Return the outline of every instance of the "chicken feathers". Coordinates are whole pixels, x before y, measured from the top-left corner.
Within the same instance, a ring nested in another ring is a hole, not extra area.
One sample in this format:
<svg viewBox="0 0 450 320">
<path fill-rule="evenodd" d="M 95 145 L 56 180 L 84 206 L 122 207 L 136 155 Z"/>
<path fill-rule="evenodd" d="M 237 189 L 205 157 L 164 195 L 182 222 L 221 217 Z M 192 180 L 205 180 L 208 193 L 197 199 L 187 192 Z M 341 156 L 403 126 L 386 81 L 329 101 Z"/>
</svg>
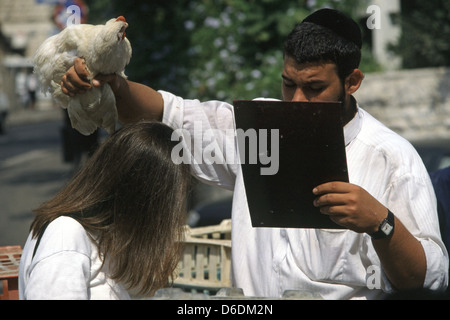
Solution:
<svg viewBox="0 0 450 320">
<path fill-rule="evenodd" d="M 115 97 L 109 84 L 98 87 L 93 87 L 85 93 L 70 97 L 61 92 L 60 80 L 72 65 L 75 57 L 82 57 L 85 61 L 89 75 L 88 79 L 92 82 L 97 74 L 117 74 L 126 79 L 124 70 L 131 58 L 132 51 L 130 43 L 126 36 L 125 31 L 128 25 L 124 17 L 108 20 L 105 25 L 93 25 L 83 24 L 69 26 L 58 34 L 51 37 L 44 41 L 33 56 L 34 70 L 40 82 L 43 92 L 50 93 L 53 97 L 68 113 L 73 128 L 85 135 L 90 135 L 100 127 L 105 129 L 110 133 L 114 132 L 118 118 Z"/>
</svg>

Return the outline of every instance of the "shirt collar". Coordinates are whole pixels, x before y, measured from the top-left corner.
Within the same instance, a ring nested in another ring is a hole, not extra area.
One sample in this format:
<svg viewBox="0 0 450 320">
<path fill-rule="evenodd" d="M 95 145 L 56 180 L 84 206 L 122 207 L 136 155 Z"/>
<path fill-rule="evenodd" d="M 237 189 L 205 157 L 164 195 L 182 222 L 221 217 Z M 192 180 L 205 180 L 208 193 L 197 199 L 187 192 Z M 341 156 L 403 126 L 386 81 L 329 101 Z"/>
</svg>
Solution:
<svg viewBox="0 0 450 320">
<path fill-rule="evenodd" d="M 359 133 L 361 129 L 362 123 L 362 113 L 357 103 L 357 110 L 355 115 L 353 119 L 348 122 L 344 127 L 345 146 L 347 146 L 356 138 Z"/>
</svg>

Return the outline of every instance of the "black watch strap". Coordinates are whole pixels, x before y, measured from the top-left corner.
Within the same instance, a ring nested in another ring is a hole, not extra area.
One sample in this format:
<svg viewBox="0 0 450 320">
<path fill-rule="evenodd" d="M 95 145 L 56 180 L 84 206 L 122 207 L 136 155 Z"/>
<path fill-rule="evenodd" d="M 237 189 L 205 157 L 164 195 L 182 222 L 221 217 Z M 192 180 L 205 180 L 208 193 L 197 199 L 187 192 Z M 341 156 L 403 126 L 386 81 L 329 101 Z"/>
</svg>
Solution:
<svg viewBox="0 0 450 320">
<path fill-rule="evenodd" d="M 389 210 L 388 209 L 388 213 L 387 218 L 382 221 L 377 232 L 370 234 L 370 236 L 374 239 L 381 239 L 389 237 L 392 233 L 394 229 L 395 222 L 395 218 L 393 213 Z"/>
</svg>

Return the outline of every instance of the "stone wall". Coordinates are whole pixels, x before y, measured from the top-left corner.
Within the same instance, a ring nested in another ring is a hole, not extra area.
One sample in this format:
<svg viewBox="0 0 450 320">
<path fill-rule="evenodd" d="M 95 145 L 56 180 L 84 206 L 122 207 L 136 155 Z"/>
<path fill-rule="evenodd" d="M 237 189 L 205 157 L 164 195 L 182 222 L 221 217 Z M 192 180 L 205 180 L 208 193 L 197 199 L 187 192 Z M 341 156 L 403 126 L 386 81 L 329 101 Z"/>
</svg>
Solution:
<svg viewBox="0 0 450 320">
<path fill-rule="evenodd" d="M 401 135 L 411 141 L 450 141 L 450 68 L 428 68 L 424 69 L 403 70 L 381 73 L 367 74 L 362 85 L 355 95 L 361 107 L 369 112 L 376 118 Z"/>
</svg>

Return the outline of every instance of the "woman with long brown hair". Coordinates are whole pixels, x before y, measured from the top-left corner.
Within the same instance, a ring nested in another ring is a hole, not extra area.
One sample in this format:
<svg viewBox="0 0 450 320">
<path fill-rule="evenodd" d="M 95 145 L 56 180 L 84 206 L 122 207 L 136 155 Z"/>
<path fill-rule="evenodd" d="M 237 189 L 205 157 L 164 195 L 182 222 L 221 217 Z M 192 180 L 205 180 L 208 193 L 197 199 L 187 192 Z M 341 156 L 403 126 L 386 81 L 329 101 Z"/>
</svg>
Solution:
<svg viewBox="0 0 450 320">
<path fill-rule="evenodd" d="M 141 122 L 120 129 L 105 141 L 74 178 L 53 198 L 35 210 L 36 216 L 31 226 L 31 231 L 23 251 L 19 274 L 19 294 L 21 299 L 122 299 L 129 298 L 128 290 L 145 295 L 151 295 L 158 289 L 168 284 L 173 277 L 181 252 L 185 219 L 185 199 L 189 181 L 189 169 L 184 165 L 175 164 L 171 159 L 172 147 L 179 142 L 170 140 L 173 130 L 163 124 L 155 122 Z"/>
</svg>

